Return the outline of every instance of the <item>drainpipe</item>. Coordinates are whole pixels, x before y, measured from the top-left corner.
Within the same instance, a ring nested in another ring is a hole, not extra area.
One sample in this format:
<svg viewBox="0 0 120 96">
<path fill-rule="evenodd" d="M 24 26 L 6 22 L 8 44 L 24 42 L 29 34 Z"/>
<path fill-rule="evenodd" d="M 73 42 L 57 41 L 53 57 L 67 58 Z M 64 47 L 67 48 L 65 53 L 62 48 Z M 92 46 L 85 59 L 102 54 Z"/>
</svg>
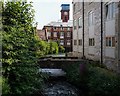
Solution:
<svg viewBox="0 0 120 96">
<path fill-rule="evenodd" d="M 82 13 L 83 17 L 82 15 L 83 19 L 83 59 L 85 59 L 84 50 L 85 52 L 84 47 L 84 0 L 83 1 L 83 9 L 82 7 L 83 11 L 83 15 Z"/>
<path fill-rule="evenodd" d="M 103 64 L 103 4 L 102 0 L 101 1 L 101 64 Z"/>
<path fill-rule="evenodd" d="M 120 75 L 120 48 L 119 50 L 120 46 L 120 41 L 119 43 L 120 39 L 119 40 L 120 32 L 119 34 L 120 30 L 120 27 L 118 27 L 118 37 L 117 41 L 118 45 L 118 72 Z M 120 0 L 118 3 L 118 26 L 120 26 Z"/>
</svg>

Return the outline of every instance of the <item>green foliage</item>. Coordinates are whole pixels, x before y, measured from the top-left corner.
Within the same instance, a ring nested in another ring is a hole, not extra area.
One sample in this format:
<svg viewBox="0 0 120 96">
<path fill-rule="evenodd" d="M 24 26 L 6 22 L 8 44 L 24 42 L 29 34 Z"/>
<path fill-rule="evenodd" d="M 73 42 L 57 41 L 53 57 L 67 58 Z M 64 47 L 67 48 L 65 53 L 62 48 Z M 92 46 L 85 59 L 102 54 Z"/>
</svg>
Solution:
<svg viewBox="0 0 120 96">
<path fill-rule="evenodd" d="M 68 67 L 64 70 L 67 72 L 67 78 L 69 81 L 70 82 L 74 83 L 76 85 L 80 83 L 80 78 L 79 71 L 78 67 L 79 69 L 79 64 L 78 63 L 76 64 L 71 64 L 70 66 L 66 66 Z"/>
<path fill-rule="evenodd" d="M 58 44 L 57 43 L 52 41 L 48 42 L 41 40 L 40 40 L 38 36 L 36 36 L 36 40 L 38 40 L 38 43 L 36 43 L 37 49 L 37 53 L 38 57 L 40 57 L 44 55 L 51 54 L 58 54 Z"/>
<path fill-rule="evenodd" d="M 92 96 L 97 96 L 95 95 L 100 96 L 105 96 L 103 95 L 108 96 L 120 96 L 119 90 L 120 88 L 120 77 L 114 73 L 102 68 L 98 67 L 90 67 L 89 70 L 89 78 L 88 76 L 89 80 L 88 78 L 89 82 L 88 85 L 90 92 L 88 93 Z"/>
<path fill-rule="evenodd" d="M 58 44 L 56 42 L 52 41 L 50 41 L 49 44 L 49 54 L 58 54 Z"/>
<path fill-rule="evenodd" d="M 65 48 L 63 46 L 59 46 L 59 51 L 60 53 L 64 53 L 65 52 Z"/>
<path fill-rule="evenodd" d="M 47 42 L 45 41 L 40 40 L 39 37 L 36 36 L 36 40 L 39 42 L 36 43 L 37 53 L 37 57 L 39 58 L 44 55 L 47 54 L 48 54 L 48 49 L 49 51 L 48 46 L 49 46 Z"/>
<path fill-rule="evenodd" d="M 2 93 L 7 94 L 11 93 L 10 92 L 10 88 L 8 84 L 8 80 L 6 78 L 2 78 L 1 76 L 0 80 L 2 81 Z"/>
<path fill-rule="evenodd" d="M 33 24 L 33 20 L 34 12 L 32 8 L 32 5 L 24 2 L 18 2 L 20 1 L 15 2 L 7 2 L 5 5 L 3 12 L 3 28 L 4 30 L 2 34 L 3 35 L 3 39 L 2 41 L 3 43 L 2 48 L 3 46 L 2 58 L 3 72 L 3 76 L 5 79 L 8 78 L 6 83 L 6 80 L 4 85 L 3 83 L 3 88 L 5 87 L 6 90 L 4 92 L 3 90 L 3 95 L 6 94 L 7 89 L 9 89 L 9 95 L 14 95 L 19 94 L 17 95 L 27 96 L 34 93 L 35 92 L 39 91 L 42 87 L 43 80 L 44 76 L 43 75 L 38 73 L 38 67 L 36 66 L 38 59 L 38 57 L 43 55 L 43 52 L 39 53 L 39 56 L 38 53 L 41 46 L 40 44 L 39 46 L 40 41 L 35 38 L 34 33 L 34 29 L 32 25 Z"/>
<path fill-rule="evenodd" d="M 81 75 L 81 71 L 79 70 L 83 70 L 79 67 L 81 67 L 80 64 L 74 64 L 74 67 L 72 63 L 72 65 L 68 66 L 66 70 L 67 74 L 67 80 L 71 82 L 77 86 L 81 88 L 86 87 L 84 88 L 88 88 L 84 90 L 84 91 L 86 90 L 88 94 L 88 96 L 120 96 L 119 90 L 120 88 L 120 77 L 119 75 L 108 70 L 104 68 L 97 67 L 97 65 L 92 65 L 92 66 L 88 64 L 87 67 L 87 74 L 85 73 L 83 73 L 84 76 Z"/>
</svg>

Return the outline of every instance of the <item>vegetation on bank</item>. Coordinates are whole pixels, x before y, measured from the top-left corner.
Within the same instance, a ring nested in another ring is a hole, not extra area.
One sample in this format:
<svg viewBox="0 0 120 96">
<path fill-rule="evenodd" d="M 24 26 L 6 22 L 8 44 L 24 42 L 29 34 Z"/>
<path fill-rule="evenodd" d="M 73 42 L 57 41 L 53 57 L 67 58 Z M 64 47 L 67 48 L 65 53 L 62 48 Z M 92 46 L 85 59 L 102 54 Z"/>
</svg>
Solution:
<svg viewBox="0 0 120 96">
<path fill-rule="evenodd" d="M 120 96 L 120 91 L 119 93 L 120 85 L 120 76 L 117 74 L 108 70 L 105 68 L 99 66 L 99 63 L 98 65 L 93 62 L 91 62 L 95 64 L 92 65 L 90 61 L 88 65 L 87 63 L 85 66 L 82 64 L 73 64 L 75 65 L 71 64 L 66 70 L 67 74 L 67 80 L 73 84 L 78 87 L 82 90 L 83 90 L 84 93 L 82 94 L 86 94 L 83 96 Z"/>
<path fill-rule="evenodd" d="M 2 81 L 2 94 L 3 96 L 7 94 L 9 94 L 9 96 L 17 95 L 28 96 L 31 94 L 38 94 L 43 85 L 44 81 L 43 79 L 47 77 L 43 74 L 38 72 L 39 67 L 36 66 L 38 59 L 42 56 L 46 54 L 57 54 L 59 50 L 58 46 L 59 45 L 55 42 L 50 41 L 50 43 L 40 40 L 35 34 L 35 27 L 33 27 L 34 15 L 34 11 L 32 7 L 31 1 L 30 3 L 19 1 L 15 1 L 17 2 L 6 2 L 3 7 L 2 10 L 3 23 L 2 42 L 2 68 L 2 76 L 3 74 Z"/>
</svg>

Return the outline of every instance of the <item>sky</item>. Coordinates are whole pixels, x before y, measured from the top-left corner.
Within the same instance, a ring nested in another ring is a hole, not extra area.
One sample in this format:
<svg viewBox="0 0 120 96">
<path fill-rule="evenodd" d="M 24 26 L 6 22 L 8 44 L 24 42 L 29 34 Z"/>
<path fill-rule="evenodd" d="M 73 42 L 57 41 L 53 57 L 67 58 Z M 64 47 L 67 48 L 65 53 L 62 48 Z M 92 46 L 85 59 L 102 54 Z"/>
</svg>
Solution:
<svg viewBox="0 0 120 96">
<path fill-rule="evenodd" d="M 33 4 L 32 4 L 35 11 L 35 22 L 38 22 L 37 28 L 40 29 L 42 29 L 44 25 L 46 25 L 52 21 L 57 21 L 61 19 L 61 13 L 60 12 L 61 8 L 61 4 L 70 4 L 70 20 L 72 20 L 72 0 L 33 0 L 35 1 L 32 0 Z"/>
</svg>

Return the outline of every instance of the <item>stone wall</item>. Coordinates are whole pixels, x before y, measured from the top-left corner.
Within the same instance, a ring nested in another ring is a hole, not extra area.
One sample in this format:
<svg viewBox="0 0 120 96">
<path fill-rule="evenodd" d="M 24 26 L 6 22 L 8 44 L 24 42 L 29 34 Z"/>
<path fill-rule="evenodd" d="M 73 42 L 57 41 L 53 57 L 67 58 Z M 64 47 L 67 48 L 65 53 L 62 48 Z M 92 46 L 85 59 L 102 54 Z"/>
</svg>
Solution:
<svg viewBox="0 0 120 96">
<path fill-rule="evenodd" d="M 80 59 L 40 59 L 38 63 L 38 66 L 40 66 L 40 68 L 48 68 L 57 69 L 55 68 L 62 69 L 66 69 L 69 65 L 77 63 L 82 64 L 83 64 L 87 61 Z"/>
</svg>

